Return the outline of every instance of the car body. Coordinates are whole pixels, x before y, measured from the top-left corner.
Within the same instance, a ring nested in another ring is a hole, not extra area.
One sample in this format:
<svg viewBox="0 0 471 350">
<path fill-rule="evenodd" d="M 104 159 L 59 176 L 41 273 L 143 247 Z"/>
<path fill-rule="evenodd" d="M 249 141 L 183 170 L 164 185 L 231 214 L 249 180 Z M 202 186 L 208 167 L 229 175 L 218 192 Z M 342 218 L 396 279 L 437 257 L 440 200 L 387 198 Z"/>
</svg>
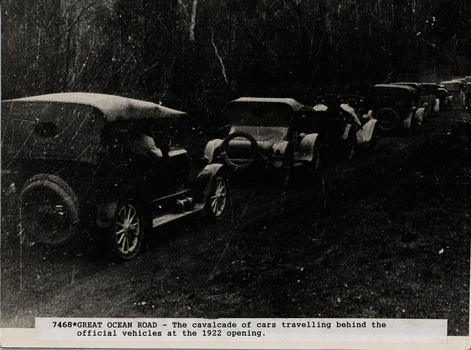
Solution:
<svg viewBox="0 0 471 350">
<path fill-rule="evenodd" d="M 377 140 L 377 121 L 368 113 L 361 115 L 357 114 L 360 112 L 351 106 L 358 100 L 352 99 L 345 104 L 345 100 L 341 99 L 336 103 L 332 103 L 326 111 L 312 111 L 306 114 L 306 122 L 310 123 L 308 129 L 319 134 L 318 138 L 322 149 L 321 154 L 331 157 L 339 156 L 344 159 L 352 159 L 356 152 L 363 149 L 367 149 L 371 151 L 375 151 Z"/>
<path fill-rule="evenodd" d="M 368 101 L 369 109 L 373 110 L 373 115 L 378 121 L 378 128 L 384 132 L 391 132 L 400 128 L 408 130 L 419 125 L 419 121 L 416 114 L 419 97 L 417 90 L 409 86 L 389 84 L 377 84 L 370 89 L 370 95 Z"/>
<path fill-rule="evenodd" d="M 152 228 L 194 213 L 205 210 L 214 220 L 224 217 L 228 192 L 226 172 L 222 165 L 210 165 L 200 172 L 194 171 L 186 150 L 179 146 L 174 146 L 172 128 L 186 113 L 149 102 L 112 95 L 85 93 L 59 93 L 2 101 L 2 179 L 16 195 L 20 217 L 20 236 L 25 240 L 55 245 L 69 242 L 85 225 L 107 242 L 107 246 L 116 257 L 126 260 L 134 257 L 139 253 L 145 236 Z M 164 156 L 161 160 L 152 160 L 143 155 L 133 153 L 130 141 L 143 125 L 152 129 L 157 141 L 161 145 Z"/>
<path fill-rule="evenodd" d="M 420 83 L 421 89 L 419 100 L 419 106 L 425 106 L 427 115 L 436 115 L 440 109 L 440 103 L 437 92 L 439 88 L 439 85 L 435 83 Z"/>
<path fill-rule="evenodd" d="M 441 111 L 452 110 L 453 100 L 454 99 L 453 94 L 450 93 L 444 88 L 439 87 L 437 90 L 437 97 L 439 101 L 439 110 Z"/>
<path fill-rule="evenodd" d="M 464 89 L 467 82 L 466 77 L 455 77 L 451 80 L 456 81 L 457 81 L 460 83 L 460 87 L 462 91 Z"/>
<path fill-rule="evenodd" d="M 438 85 L 434 83 L 428 83 L 406 82 L 394 82 L 393 85 L 399 85 L 408 86 L 414 88 L 417 92 L 419 96 L 417 103 L 417 108 L 424 108 L 424 118 L 429 115 L 438 112 L 439 106 L 439 101 L 437 101 L 436 92 Z"/>
<path fill-rule="evenodd" d="M 227 164 L 236 172 L 254 166 L 258 166 L 271 169 L 283 185 L 287 184 L 291 170 L 295 166 L 305 164 L 314 169 L 318 166 L 319 154 L 318 133 L 302 130 L 300 119 L 306 118 L 306 113 L 312 111 L 312 107 L 305 106 L 291 98 L 242 97 L 227 103 L 226 110 L 230 120 L 230 129 L 227 137 L 215 139 L 208 142 L 203 155 L 210 164 L 220 162 Z"/>
<path fill-rule="evenodd" d="M 463 84 L 461 81 L 455 80 L 450 80 L 448 81 L 443 81 L 439 83 L 439 86 L 446 89 L 449 93 L 453 95 L 453 99 L 452 103 L 453 105 L 456 103 L 461 104 L 462 102 L 462 88 Z"/>
</svg>

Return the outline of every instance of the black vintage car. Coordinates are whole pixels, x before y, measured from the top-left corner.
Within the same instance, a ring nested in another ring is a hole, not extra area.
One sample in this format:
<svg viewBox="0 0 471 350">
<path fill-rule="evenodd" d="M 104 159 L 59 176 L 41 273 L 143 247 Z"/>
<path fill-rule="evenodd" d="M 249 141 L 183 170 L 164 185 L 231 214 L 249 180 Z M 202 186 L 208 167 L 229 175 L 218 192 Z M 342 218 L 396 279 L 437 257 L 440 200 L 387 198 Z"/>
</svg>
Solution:
<svg viewBox="0 0 471 350">
<path fill-rule="evenodd" d="M 439 101 L 439 110 L 442 111 L 451 110 L 453 105 L 453 98 L 454 100 L 453 94 L 449 93 L 445 88 L 440 88 L 440 86 L 437 90 L 437 97 Z"/>
<path fill-rule="evenodd" d="M 462 101 L 462 90 L 463 84 L 461 81 L 455 80 L 450 80 L 448 81 L 443 81 L 439 83 L 440 87 L 445 88 L 449 94 L 450 94 L 454 97 L 451 100 L 452 105 L 457 104 L 461 105 Z"/>
<path fill-rule="evenodd" d="M 439 85 L 435 83 L 428 83 L 406 82 L 395 82 L 394 85 L 399 85 L 408 86 L 414 88 L 417 92 L 419 96 L 417 103 L 417 108 L 424 108 L 424 118 L 428 117 L 427 116 L 436 114 L 439 110 L 439 101 L 437 97 L 437 92 Z"/>
<path fill-rule="evenodd" d="M 390 132 L 402 128 L 408 130 L 419 127 L 421 122 L 416 114 L 419 97 L 418 91 L 410 86 L 387 84 L 377 84 L 371 88 L 368 103 L 369 109 L 373 110 L 373 115 L 378 121 L 378 128 L 384 132 Z"/>
<path fill-rule="evenodd" d="M 420 101 L 420 106 L 425 106 L 427 115 L 436 115 L 440 109 L 440 101 L 438 96 L 438 92 L 439 86 L 435 83 L 420 83 L 421 88 Z"/>
<path fill-rule="evenodd" d="M 228 186 L 226 173 L 223 164 L 213 164 L 206 166 L 201 172 L 193 171 L 192 161 L 184 149 L 175 144 L 171 131 L 178 120 L 184 117 L 185 113 L 148 102 L 111 95 L 84 93 L 61 93 L 2 101 L 2 184 L 9 187 L 10 203 L 14 202 L 16 192 L 19 218 L 20 236 L 23 241 L 42 242 L 46 244 L 64 244 L 79 232 L 84 225 L 91 226 L 103 238 L 114 255 L 125 260 L 133 258 L 139 253 L 146 235 L 152 228 L 200 211 L 205 211 L 213 219 L 222 219 L 227 207 Z M 133 150 L 132 141 L 144 128 L 148 128 L 163 152 L 162 159 L 152 159 L 148 155 L 138 154 Z M 4 205 L 10 204 L 4 199 Z"/>
</svg>

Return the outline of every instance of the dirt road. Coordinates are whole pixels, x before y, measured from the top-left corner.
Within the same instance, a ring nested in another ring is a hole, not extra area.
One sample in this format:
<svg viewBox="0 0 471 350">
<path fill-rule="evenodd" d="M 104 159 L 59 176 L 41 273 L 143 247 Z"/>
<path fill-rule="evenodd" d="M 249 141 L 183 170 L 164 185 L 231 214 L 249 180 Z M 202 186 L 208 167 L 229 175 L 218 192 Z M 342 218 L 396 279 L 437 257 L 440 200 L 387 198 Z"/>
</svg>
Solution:
<svg viewBox="0 0 471 350">
<path fill-rule="evenodd" d="M 107 258 L 85 238 L 80 245 L 66 249 L 20 246 L 8 217 L 2 217 L 2 327 L 34 327 L 34 317 L 62 317 L 315 317 L 448 318 L 449 335 L 468 335 L 469 275 L 469 237 L 468 188 L 471 180 L 467 159 L 440 156 L 431 146 L 435 135 L 443 132 L 459 118 L 471 116 L 454 110 L 427 121 L 419 134 L 411 136 L 396 135 L 381 138 L 375 155 L 358 153 L 352 161 L 325 159 L 322 170 L 314 177 L 306 178 L 301 171 L 295 173 L 290 186 L 284 190 L 265 184 L 263 180 L 234 181 L 231 211 L 223 221 L 212 224 L 194 217 L 157 230 L 149 242 L 147 250 L 136 259 L 126 263 L 116 263 Z"/>
</svg>

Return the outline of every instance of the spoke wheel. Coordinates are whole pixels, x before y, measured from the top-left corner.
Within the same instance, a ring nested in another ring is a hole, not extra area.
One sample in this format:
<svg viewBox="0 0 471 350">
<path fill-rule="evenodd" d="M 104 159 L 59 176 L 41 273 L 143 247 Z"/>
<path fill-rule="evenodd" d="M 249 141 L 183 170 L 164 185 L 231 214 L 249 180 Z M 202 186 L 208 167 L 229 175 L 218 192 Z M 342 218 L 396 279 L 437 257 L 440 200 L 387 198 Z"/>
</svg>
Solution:
<svg viewBox="0 0 471 350">
<path fill-rule="evenodd" d="M 119 204 L 111 228 L 109 236 L 111 241 L 111 245 L 112 251 L 116 257 L 122 260 L 128 260 L 134 258 L 140 251 L 144 237 L 144 222 L 143 217 L 139 208 L 133 201 L 126 199 Z"/>
<path fill-rule="evenodd" d="M 216 175 L 212 181 L 206 204 L 206 209 L 207 213 L 211 219 L 216 220 L 222 219 L 225 215 L 228 204 L 228 186 L 226 177 L 220 175 Z"/>
</svg>

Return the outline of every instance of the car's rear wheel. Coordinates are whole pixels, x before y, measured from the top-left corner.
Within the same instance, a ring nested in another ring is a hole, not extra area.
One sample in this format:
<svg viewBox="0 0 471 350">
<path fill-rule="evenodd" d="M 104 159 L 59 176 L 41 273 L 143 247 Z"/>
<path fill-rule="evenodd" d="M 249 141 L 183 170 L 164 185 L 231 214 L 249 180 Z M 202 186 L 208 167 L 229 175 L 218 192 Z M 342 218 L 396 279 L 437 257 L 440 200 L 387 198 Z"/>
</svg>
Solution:
<svg viewBox="0 0 471 350">
<path fill-rule="evenodd" d="M 211 181 L 210 188 L 207 198 L 205 206 L 206 212 L 211 220 L 221 220 L 225 215 L 227 210 L 228 204 L 228 197 L 229 191 L 227 177 L 221 174 L 222 175 L 217 174 Z"/>
<path fill-rule="evenodd" d="M 390 132 L 396 128 L 398 126 L 399 122 L 399 116 L 395 110 L 391 108 L 383 108 L 378 111 L 376 115 L 376 119 L 378 120 L 378 127 L 381 131 L 386 132 Z"/>
<path fill-rule="evenodd" d="M 19 214 L 20 220 L 20 238 L 21 242 L 41 242 L 47 244 L 60 244 L 69 240 L 78 232 L 79 216 L 79 212 L 78 199 L 71 187 L 62 179 L 56 175 L 46 174 L 39 174 L 32 177 L 25 182 L 20 193 L 19 200 L 20 210 Z"/>
<path fill-rule="evenodd" d="M 138 255 L 142 247 L 145 236 L 145 225 L 143 212 L 138 204 L 131 198 L 125 197 L 118 203 L 114 218 L 108 232 L 109 245 L 111 249 L 111 253 L 117 258 L 121 260 L 130 260 Z"/>
<path fill-rule="evenodd" d="M 251 135 L 244 132 L 234 132 L 227 136 L 224 140 L 220 147 L 220 153 L 226 165 L 230 166 L 233 170 L 239 170 L 247 168 L 253 165 L 257 158 L 259 154 L 258 146 L 257 142 Z M 250 150 L 240 158 L 235 154 L 233 155 L 228 143 L 237 138 L 242 138 L 248 140 L 250 143 Z M 245 157 L 247 153 L 248 157 Z"/>
</svg>

